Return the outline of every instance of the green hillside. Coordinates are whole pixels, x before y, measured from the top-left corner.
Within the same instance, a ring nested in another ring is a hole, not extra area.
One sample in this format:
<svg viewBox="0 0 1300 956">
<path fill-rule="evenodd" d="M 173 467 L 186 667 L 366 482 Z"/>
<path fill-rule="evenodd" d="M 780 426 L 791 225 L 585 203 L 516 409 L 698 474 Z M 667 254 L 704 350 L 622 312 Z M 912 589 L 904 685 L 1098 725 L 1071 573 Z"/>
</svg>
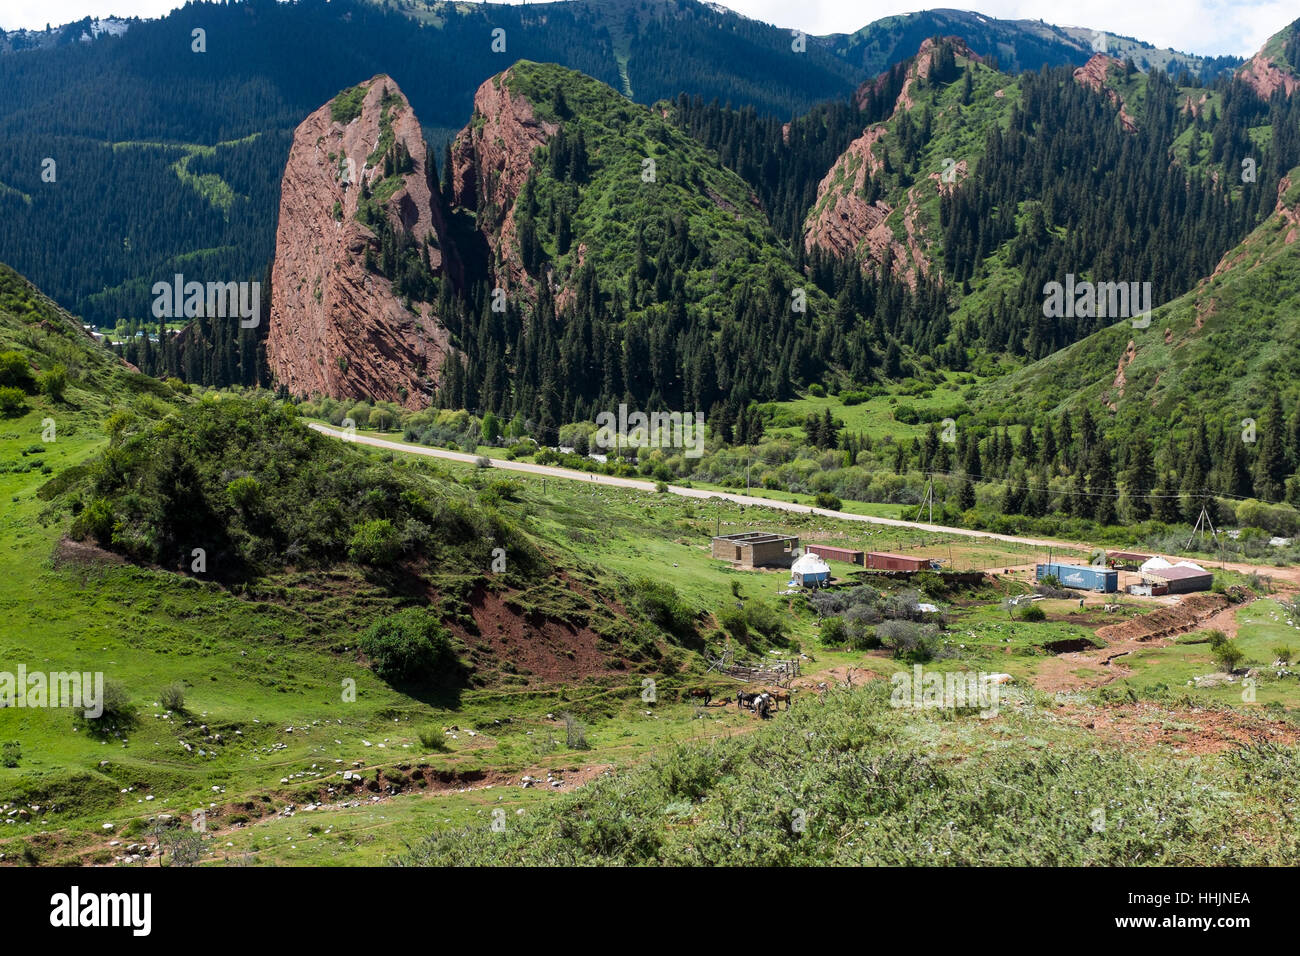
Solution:
<svg viewBox="0 0 1300 956">
<path fill-rule="evenodd" d="M 1292 170 L 1280 196 L 1280 210 L 1225 256 L 1219 270 L 1189 293 L 1154 311 L 1149 329 L 1134 328 L 1130 322 L 1120 322 L 992 384 L 977 400 L 982 409 L 1033 415 L 1089 406 L 1094 412 L 1114 408 L 1106 417 L 1122 429 L 1155 419 L 1169 426 L 1190 420 L 1197 411 L 1226 420 L 1259 418 L 1275 393 L 1280 393 L 1284 408 L 1294 408 L 1300 397 L 1295 385 L 1300 376 L 1300 355 L 1294 346 L 1300 333 L 1300 247 L 1297 243 L 1296 209 L 1300 207 L 1300 169 Z M 1122 362 L 1123 385 L 1115 383 Z"/>
</svg>

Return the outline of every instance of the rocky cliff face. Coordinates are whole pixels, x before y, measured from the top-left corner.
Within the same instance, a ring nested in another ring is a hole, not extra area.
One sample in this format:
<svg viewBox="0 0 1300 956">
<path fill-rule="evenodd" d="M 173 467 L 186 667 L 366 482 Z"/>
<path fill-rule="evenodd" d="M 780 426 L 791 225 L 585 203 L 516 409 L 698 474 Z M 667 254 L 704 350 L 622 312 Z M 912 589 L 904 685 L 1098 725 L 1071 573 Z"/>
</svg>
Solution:
<svg viewBox="0 0 1300 956">
<path fill-rule="evenodd" d="M 557 132 L 558 125 L 538 119 L 528 99 L 510 90 L 514 68 L 484 82 L 476 92 L 471 122 L 456 138 L 452 147 L 453 204 L 475 213 L 477 228 L 489 248 L 489 269 L 495 286 L 530 297 L 532 283 L 519 257 L 514 205 L 531 171 L 533 151 Z"/>
<path fill-rule="evenodd" d="M 1136 122 L 1126 109 L 1126 105 L 1116 90 L 1106 84 L 1108 74 L 1115 69 L 1124 70 L 1124 63 L 1118 59 L 1098 52 L 1085 65 L 1076 69 L 1073 74 L 1075 81 L 1096 91 L 1104 91 L 1109 100 L 1118 108 L 1120 120 L 1127 133 L 1136 131 Z"/>
<path fill-rule="evenodd" d="M 868 182 L 883 171 L 884 142 L 890 130 L 886 122 L 870 127 L 850 145 L 819 184 L 816 201 L 805 223 L 804 242 L 807 252 L 819 247 L 839 258 L 857 256 L 866 268 L 877 269 L 889 261 L 894 272 L 915 288 L 918 277 L 931 273 L 932 263 L 927 248 L 930 242 L 920 221 L 919 206 L 927 197 L 950 190 L 967 175 L 967 161 L 955 162 L 949 182 L 937 173 L 929 174 L 923 182 L 909 188 L 893 202 L 879 198 L 869 203 L 866 198 Z M 941 42 L 947 44 L 955 55 L 976 62 L 982 61 L 960 38 L 951 37 L 939 42 L 927 38 L 907 68 L 891 115 L 912 110 L 918 83 L 930 77 L 938 60 Z M 855 100 L 861 109 L 869 91 L 881 91 L 890 75 L 884 74 L 860 86 Z"/>
<path fill-rule="evenodd" d="M 445 261 L 445 226 L 426 174 L 426 148 L 417 119 L 402 92 L 388 76 L 378 75 L 315 111 L 297 128 L 283 178 L 272 280 L 273 288 L 267 355 L 273 378 L 295 395 L 326 395 L 337 398 L 371 397 L 416 408 L 428 405 L 448 339 L 429 302 L 406 303 L 374 265 L 382 250 L 376 230 L 358 218 L 359 209 L 385 217 L 395 232 L 405 231 L 425 249 L 433 271 L 441 274 L 456 263 Z M 385 168 L 387 156 L 410 155 L 406 171 Z"/>
</svg>

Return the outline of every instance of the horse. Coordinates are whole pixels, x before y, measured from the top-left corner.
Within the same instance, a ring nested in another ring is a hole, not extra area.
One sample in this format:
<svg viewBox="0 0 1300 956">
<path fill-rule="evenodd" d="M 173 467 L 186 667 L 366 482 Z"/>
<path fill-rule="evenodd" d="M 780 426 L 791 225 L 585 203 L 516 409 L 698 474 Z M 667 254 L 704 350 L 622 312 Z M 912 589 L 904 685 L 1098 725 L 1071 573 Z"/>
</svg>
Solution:
<svg viewBox="0 0 1300 956">
<path fill-rule="evenodd" d="M 705 707 L 710 705 L 712 697 L 712 692 L 706 688 L 693 688 L 688 690 L 687 695 L 690 700 L 695 701 L 702 700 Z"/>
<path fill-rule="evenodd" d="M 756 713 L 760 719 L 768 719 L 773 705 L 772 697 L 766 693 L 760 693 L 755 699 L 753 706 Z"/>
<path fill-rule="evenodd" d="M 772 700 L 777 710 L 780 709 L 779 704 L 783 701 L 786 705 L 786 709 L 789 710 L 792 702 L 792 697 L 789 690 L 778 688 L 769 688 L 764 691 Z"/>
<path fill-rule="evenodd" d="M 736 696 L 736 700 L 738 709 L 747 706 L 753 709 L 755 700 L 761 695 L 756 692 L 752 693 L 743 691 L 739 691 Z"/>
</svg>

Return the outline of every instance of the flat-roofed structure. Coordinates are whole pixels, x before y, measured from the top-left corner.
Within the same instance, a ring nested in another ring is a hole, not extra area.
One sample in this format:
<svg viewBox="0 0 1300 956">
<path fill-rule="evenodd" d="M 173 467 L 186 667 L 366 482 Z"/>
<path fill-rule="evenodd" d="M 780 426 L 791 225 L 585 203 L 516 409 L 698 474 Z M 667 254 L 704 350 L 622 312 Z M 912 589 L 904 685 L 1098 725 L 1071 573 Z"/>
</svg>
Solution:
<svg viewBox="0 0 1300 956">
<path fill-rule="evenodd" d="M 907 571 L 913 572 L 930 569 L 930 559 L 923 557 L 909 556 L 883 552 L 867 552 L 866 557 L 866 568 L 880 570 Z"/>
<path fill-rule="evenodd" d="M 863 551 L 822 544 L 808 544 L 807 551 L 826 560 L 832 560 L 865 566 L 865 555 Z"/>
<path fill-rule="evenodd" d="M 746 568 L 773 567 L 789 568 L 793 565 L 799 545 L 799 537 L 765 532 L 755 531 L 716 536 L 712 540 L 712 556 L 716 559 L 725 560 Z"/>
<path fill-rule="evenodd" d="M 1162 584 L 1167 586 L 1168 593 L 1185 593 L 1209 590 L 1213 587 L 1213 573 L 1196 566 L 1188 566 L 1180 564 L 1165 568 L 1153 568 L 1142 572 L 1143 581 L 1155 585 Z"/>
</svg>

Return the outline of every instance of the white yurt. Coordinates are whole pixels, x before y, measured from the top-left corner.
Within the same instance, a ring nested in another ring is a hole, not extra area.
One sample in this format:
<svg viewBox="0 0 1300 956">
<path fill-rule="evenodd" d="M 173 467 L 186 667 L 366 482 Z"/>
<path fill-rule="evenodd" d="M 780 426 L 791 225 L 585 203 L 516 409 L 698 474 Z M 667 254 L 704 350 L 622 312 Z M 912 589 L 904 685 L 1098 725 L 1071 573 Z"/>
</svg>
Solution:
<svg viewBox="0 0 1300 956">
<path fill-rule="evenodd" d="M 804 587 L 821 587 L 829 583 L 831 574 L 829 566 L 820 556 L 809 552 L 798 558 L 792 566 L 792 578 L 795 582 Z"/>
</svg>

